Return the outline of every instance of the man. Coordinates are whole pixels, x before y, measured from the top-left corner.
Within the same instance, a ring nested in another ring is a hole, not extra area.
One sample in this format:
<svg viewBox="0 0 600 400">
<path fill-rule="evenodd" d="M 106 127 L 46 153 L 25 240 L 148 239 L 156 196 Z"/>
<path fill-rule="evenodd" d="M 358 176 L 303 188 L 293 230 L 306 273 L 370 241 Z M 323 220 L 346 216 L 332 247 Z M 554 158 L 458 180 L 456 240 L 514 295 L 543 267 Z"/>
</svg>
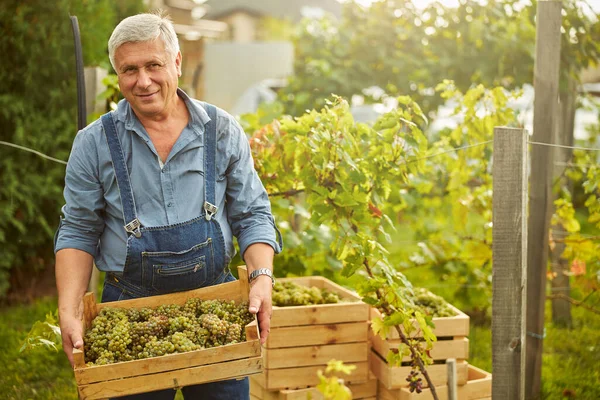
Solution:
<svg viewBox="0 0 600 400">
<path fill-rule="evenodd" d="M 94 259 L 99 270 L 106 271 L 102 301 L 113 301 L 167 293 L 223 283 L 233 279 L 228 266 L 234 252 L 232 237 L 236 236 L 251 279 L 249 311 L 258 315 L 262 344 L 266 341 L 270 328 L 273 255 L 281 250 L 266 192 L 254 169 L 247 138 L 235 120 L 222 110 L 190 98 L 178 87 L 182 58 L 173 25 L 167 17 L 155 14 L 140 14 L 123 20 L 115 29 L 109 41 L 109 58 L 118 76 L 119 87 L 125 99 L 119 103 L 117 110 L 107 114 L 78 133 L 75 139 L 66 172 L 64 216 L 55 238 L 57 288 L 59 295 L 59 312 L 64 351 L 73 364 L 72 348 L 82 348 L 81 301 L 89 282 Z M 185 398 L 218 399 L 249 399 L 247 380 L 219 382 L 183 388 Z M 167 390 L 128 398 L 157 399 L 173 399 L 175 391 Z"/>
</svg>

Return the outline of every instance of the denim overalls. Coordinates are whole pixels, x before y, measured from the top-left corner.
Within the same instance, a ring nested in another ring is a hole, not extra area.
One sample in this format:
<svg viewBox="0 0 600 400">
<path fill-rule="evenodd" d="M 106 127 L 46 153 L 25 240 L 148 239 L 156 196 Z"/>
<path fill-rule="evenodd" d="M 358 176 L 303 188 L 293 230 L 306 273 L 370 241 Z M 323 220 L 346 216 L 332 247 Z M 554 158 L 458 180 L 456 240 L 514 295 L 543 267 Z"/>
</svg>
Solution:
<svg viewBox="0 0 600 400">
<path fill-rule="evenodd" d="M 210 120 L 205 126 L 204 141 L 204 171 L 205 193 L 204 209 L 197 218 L 173 225 L 150 227 L 142 226 L 137 217 L 135 204 L 127 167 L 111 113 L 104 114 L 101 118 L 109 149 L 121 198 L 124 219 L 126 223 L 124 228 L 128 232 L 126 261 L 122 275 L 107 273 L 101 302 L 130 299 L 193 289 L 234 280 L 225 261 L 225 245 L 223 235 L 218 222 L 213 217 L 217 211 L 215 195 L 216 177 L 216 132 L 217 114 L 215 106 L 204 104 Z M 186 399 L 219 400 L 237 400 L 249 399 L 248 378 L 241 380 L 231 380 L 187 387 L 182 389 Z M 125 397 L 129 399 L 173 399 L 176 391 L 169 389 L 156 392 Z"/>
</svg>

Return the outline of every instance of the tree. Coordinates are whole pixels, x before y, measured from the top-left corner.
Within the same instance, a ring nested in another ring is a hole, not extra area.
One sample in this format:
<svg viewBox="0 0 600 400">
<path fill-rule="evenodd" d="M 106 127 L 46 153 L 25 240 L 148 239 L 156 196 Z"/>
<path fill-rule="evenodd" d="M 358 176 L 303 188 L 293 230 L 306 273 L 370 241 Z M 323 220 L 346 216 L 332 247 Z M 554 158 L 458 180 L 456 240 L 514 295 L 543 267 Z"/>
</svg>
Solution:
<svg viewBox="0 0 600 400">
<path fill-rule="evenodd" d="M 3 55 L 3 66 L 0 70 L 0 140 L 39 151 L 61 160 L 66 160 L 76 131 L 76 94 L 74 48 L 69 15 L 76 15 L 80 25 L 85 63 L 91 66 L 105 61 L 108 37 L 116 23 L 117 11 L 127 3 L 131 8 L 122 11 L 141 10 L 142 0 L 115 3 L 108 0 L 85 2 L 66 0 L 25 2 L 9 0 L 3 3 L 0 14 L 4 34 L 0 40 L 0 50 Z M 0 298 L 5 296 L 10 286 L 9 279 L 12 273 L 12 282 L 18 285 L 33 271 L 43 270 L 53 257 L 51 239 L 58 224 L 64 178 L 64 166 L 13 147 L 0 146 L 0 245 L 3 250 L 0 260 Z"/>
</svg>

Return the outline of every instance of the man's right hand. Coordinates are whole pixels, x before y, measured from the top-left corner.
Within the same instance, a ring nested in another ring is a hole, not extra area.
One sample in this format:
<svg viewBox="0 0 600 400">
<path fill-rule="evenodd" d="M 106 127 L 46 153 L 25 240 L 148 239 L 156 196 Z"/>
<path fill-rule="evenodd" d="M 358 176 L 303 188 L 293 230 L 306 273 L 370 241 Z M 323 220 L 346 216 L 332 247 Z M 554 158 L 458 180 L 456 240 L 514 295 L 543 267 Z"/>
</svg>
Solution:
<svg viewBox="0 0 600 400">
<path fill-rule="evenodd" d="M 83 350 L 83 330 L 82 321 L 75 317 L 71 316 L 65 316 L 61 315 L 59 324 L 60 324 L 63 348 L 64 351 L 72 367 L 74 367 L 74 362 L 73 349 L 75 348 Z"/>
<path fill-rule="evenodd" d="M 56 254 L 56 266 L 55 270 L 58 293 L 58 301 L 59 321 L 64 351 L 73 367 L 74 363 L 73 348 L 83 349 L 83 328 L 82 324 L 83 308 L 82 300 L 87 288 L 93 266 L 93 259 L 91 255 L 80 250 L 72 249 L 61 249 Z"/>
</svg>

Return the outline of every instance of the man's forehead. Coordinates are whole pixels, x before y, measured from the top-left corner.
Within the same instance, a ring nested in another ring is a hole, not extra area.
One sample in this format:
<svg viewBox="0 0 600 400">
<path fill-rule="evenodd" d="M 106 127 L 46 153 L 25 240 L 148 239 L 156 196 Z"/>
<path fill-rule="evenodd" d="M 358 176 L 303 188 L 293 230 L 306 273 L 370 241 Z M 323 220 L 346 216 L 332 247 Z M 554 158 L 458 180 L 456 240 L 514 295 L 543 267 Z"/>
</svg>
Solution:
<svg viewBox="0 0 600 400">
<path fill-rule="evenodd" d="M 152 40 L 154 41 L 136 42 L 127 42 L 118 47 L 115 52 L 115 60 L 119 63 L 133 63 L 135 64 L 144 63 L 144 60 L 154 60 L 158 59 L 163 60 L 169 57 L 168 56 L 165 47 L 161 40 Z"/>
</svg>

